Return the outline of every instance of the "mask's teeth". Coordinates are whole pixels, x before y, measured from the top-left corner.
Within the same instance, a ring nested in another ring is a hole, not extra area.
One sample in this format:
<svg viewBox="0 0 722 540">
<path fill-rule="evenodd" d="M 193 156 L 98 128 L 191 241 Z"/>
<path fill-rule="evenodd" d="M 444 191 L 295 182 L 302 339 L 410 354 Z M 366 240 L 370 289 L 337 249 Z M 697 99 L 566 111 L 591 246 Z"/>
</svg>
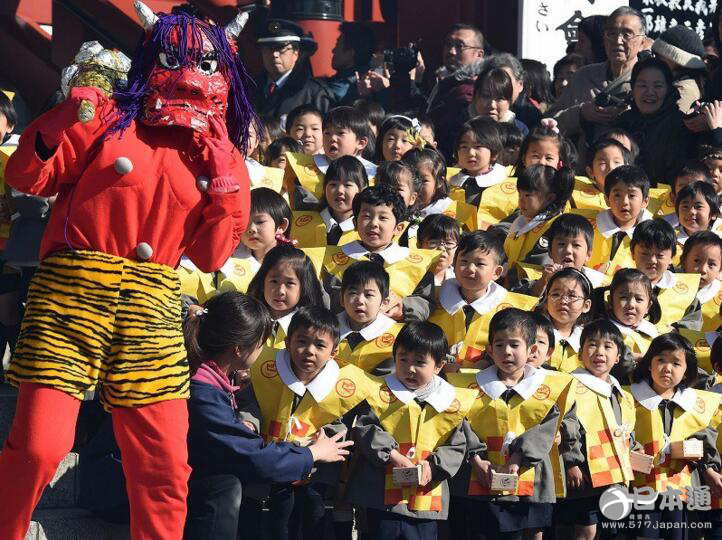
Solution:
<svg viewBox="0 0 722 540">
<path fill-rule="evenodd" d="M 155 106 L 155 110 L 160 110 L 162 106 L 162 103 L 160 99 L 158 98 L 156 101 Z"/>
</svg>

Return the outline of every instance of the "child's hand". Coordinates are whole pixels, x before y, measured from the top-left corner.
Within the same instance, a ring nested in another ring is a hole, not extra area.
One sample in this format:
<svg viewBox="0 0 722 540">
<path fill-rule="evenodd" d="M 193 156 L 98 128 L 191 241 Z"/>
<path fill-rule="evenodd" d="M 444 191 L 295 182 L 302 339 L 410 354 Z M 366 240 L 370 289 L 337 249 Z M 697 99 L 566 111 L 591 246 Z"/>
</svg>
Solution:
<svg viewBox="0 0 722 540">
<path fill-rule="evenodd" d="M 444 364 L 443 369 L 442 368 L 443 373 L 455 373 L 460 371 L 460 365 L 457 363 L 448 363 Z"/>
<path fill-rule="evenodd" d="M 719 497 L 722 496 L 722 475 L 711 468 L 707 468 L 704 472 L 705 481 L 706 485 L 710 487 L 711 494 L 715 497 Z"/>
<path fill-rule="evenodd" d="M 491 462 L 487 460 L 483 460 L 478 454 L 471 459 L 471 465 L 473 470 L 482 486 L 489 489 L 491 485 Z"/>
<path fill-rule="evenodd" d="M 558 271 L 564 268 L 561 264 L 552 263 L 544 266 L 541 279 L 544 284 L 546 284 L 551 276 Z"/>
<path fill-rule="evenodd" d="M 519 465 L 515 463 L 508 463 L 506 464 L 501 466 L 497 468 L 497 472 L 504 474 L 518 474 L 519 469 Z"/>
<path fill-rule="evenodd" d="M 584 476 L 579 466 L 575 466 L 567 469 L 566 476 L 567 484 L 570 489 L 581 489 L 585 483 Z"/>
<path fill-rule="evenodd" d="M 391 318 L 395 320 L 399 321 L 403 320 L 403 310 L 402 299 L 395 293 L 392 290 L 389 295 L 389 301 L 386 308 L 384 309 L 384 313 Z"/>
<path fill-rule="evenodd" d="M 389 461 L 393 467 L 413 467 L 415 464 L 407 457 L 402 454 L 396 450 L 391 450 L 389 457 Z"/>
<path fill-rule="evenodd" d="M 422 467 L 421 480 L 420 485 L 425 486 L 431 481 L 432 477 L 432 473 L 431 469 L 430 464 L 427 460 L 423 460 L 419 463 Z"/>
<path fill-rule="evenodd" d="M 554 444 L 558 446 L 561 444 L 561 433 L 558 431 L 556 435 L 554 440 Z"/>
</svg>

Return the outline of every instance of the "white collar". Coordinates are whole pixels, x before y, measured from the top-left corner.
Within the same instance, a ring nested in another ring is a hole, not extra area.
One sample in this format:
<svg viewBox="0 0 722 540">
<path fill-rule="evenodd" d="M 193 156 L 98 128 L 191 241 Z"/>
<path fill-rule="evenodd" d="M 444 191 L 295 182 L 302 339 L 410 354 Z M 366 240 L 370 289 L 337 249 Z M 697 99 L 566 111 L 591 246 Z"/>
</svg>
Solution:
<svg viewBox="0 0 722 540">
<path fill-rule="evenodd" d="M 267 84 L 275 83 L 276 85 L 276 89 L 280 89 L 285 83 L 290 76 L 292 71 L 291 69 L 279 77 L 276 81 L 274 81 L 269 78 L 269 83 Z"/>
<path fill-rule="evenodd" d="M 424 218 L 430 215 L 434 215 L 443 213 L 450 206 L 453 201 L 451 198 L 447 197 L 438 200 L 422 209 L 419 211 L 419 215 Z"/>
<path fill-rule="evenodd" d="M 238 259 L 246 261 L 248 263 L 253 274 L 257 273 L 261 266 L 261 263 L 257 261 L 250 250 L 241 243 L 230 257 L 219 270 L 224 276 L 228 276 L 233 272 L 235 263 L 234 264 L 233 259 Z"/>
<path fill-rule="evenodd" d="M 289 326 L 292 318 L 294 314 L 295 314 L 297 310 L 293 310 L 292 312 L 276 320 L 275 322 L 278 322 L 281 328 L 283 329 L 285 334 L 287 335 Z"/>
<path fill-rule="evenodd" d="M 489 172 L 473 176 L 463 172 L 458 173 L 449 180 L 451 184 L 457 187 L 461 187 L 464 185 L 468 178 L 473 178 L 478 186 L 478 187 L 483 188 L 489 187 L 501 183 L 507 178 L 506 167 L 499 164 L 495 163 Z"/>
<path fill-rule="evenodd" d="M 245 157 L 245 163 L 247 167 L 252 186 L 259 184 L 262 179 L 264 175 L 264 166 L 254 159 L 249 157 Z"/>
<path fill-rule="evenodd" d="M 455 398 L 455 391 L 453 386 L 436 375 L 434 375 L 433 384 L 437 385 L 432 393 L 424 401 L 432 406 L 439 414 L 448 409 Z M 409 390 L 394 374 L 386 376 L 384 379 L 387 386 L 397 399 L 406 404 L 410 403 L 417 395 L 416 391 Z"/>
<path fill-rule="evenodd" d="M 714 281 L 704 287 L 700 288 L 697 293 L 696 297 L 701 304 L 705 304 L 713 298 L 719 293 L 721 287 L 721 283 L 717 278 Z"/>
<path fill-rule="evenodd" d="M 286 386 L 290 389 L 297 395 L 301 397 L 305 395 L 306 391 L 310 392 L 312 396 L 317 403 L 321 402 L 335 387 L 339 374 L 340 368 L 334 359 L 330 359 L 312 381 L 307 384 L 302 383 L 296 376 L 291 367 L 291 361 L 288 351 L 284 349 L 279 351 L 276 356 L 276 365 L 279 376 Z"/>
<path fill-rule="evenodd" d="M 455 272 L 453 266 L 450 266 L 445 270 L 443 280 L 440 282 L 438 281 L 436 276 L 434 276 L 435 283 L 435 286 L 440 286 L 445 282 L 447 281 L 455 278 Z"/>
<path fill-rule="evenodd" d="M 635 332 L 639 332 L 648 336 L 652 338 L 656 337 L 658 334 L 656 326 L 646 319 L 642 319 L 636 328 L 631 327 L 623 324 L 615 319 L 610 319 L 613 324 L 618 328 L 623 335 L 629 335 Z"/>
<path fill-rule="evenodd" d="M 662 219 L 668 222 L 673 228 L 677 228 L 679 225 L 679 221 L 678 216 L 674 213 L 673 213 L 662 216 Z"/>
<path fill-rule="evenodd" d="M 320 215 L 324 223 L 327 233 L 331 230 L 334 225 L 338 224 L 342 232 L 347 232 L 355 229 L 354 228 L 353 217 L 348 218 L 342 222 L 337 222 L 333 215 L 328 207 L 321 210 Z"/>
<path fill-rule="evenodd" d="M 330 160 L 326 156 L 325 154 L 315 154 L 313 157 L 314 162 L 318 169 L 325 175 L 330 164 Z M 352 156 L 357 159 L 363 164 L 366 171 L 368 177 L 371 178 L 376 175 L 376 170 L 377 166 L 373 163 L 359 156 Z"/>
<path fill-rule="evenodd" d="M 394 325 L 396 321 L 382 313 L 379 313 L 374 321 L 370 323 L 358 331 L 365 341 L 372 341 L 386 332 Z M 340 336 L 340 340 L 344 340 L 350 334 L 355 332 L 350 326 L 350 321 L 347 313 L 344 311 L 336 315 L 339 322 Z"/>
<path fill-rule="evenodd" d="M 654 286 L 662 289 L 667 289 L 673 287 L 677 282 L 677 278 L 675 274 L 668 270 L 667 270 L 660 279 Z"/>
<path fill-rule="evenodd" d="M 508 235 L 516 238 L 530 231 L 540 224 L 547 222 L 549 218 L 546 213 L 543 212 L 535 216 L 530 221 L 527 217 L 520 215 L 513 221 L 510 227 Z"/>
<path fill-rule="evenodd" d="M 460 286 L 456 278 L 445 280 L 441 287 L 439 296 L 441 305 L 448 313 L 452 315 L 460 310 L 465 305 L 471 305 L 478 314 L 483 315 L 494 309 L 505 298 L 508 293 L 506 289 L 495 282 L 490 282 L 484 295 L 470 304 L 462 297 Z"/>
<path fill-rule="evenodd" d="M 391 244 L 382 250 L 376 253 L 382 257 L 387 264 L 394 264 L 404 259 L 409 255 L 410 249 L 407 247 L 403 247 L 393 241 Z M 341 248 L 344 253 L 352 259 L 359 260 L 371 253 L 371 252 L 362 245 L 360 241 L 356 240 L 344 245 Z"/>
<path fill-rule="evenodd" d="M 496 365 L 491 365 L 483 370 L 479 371 L 476 376 L 477 383 L 482 390 L 493 399 L 498 399 L 509 388 L 499 380 Z M 534 394 L 545 378 L 546 372 L 527 364 L 524 368 L 524 373 L 522 378 L 512 389 L 526 400 Z"/>
<path fill-rule="evenodd" d="M 184 268 L 190 271 L 194 271 L 198 270 L 197 266 L 185 255 L 182 255 L 180 260 L 179 262 L 179 266 Z"/>
<path fill-rule="evenodd" d="M 645 380 L 631 385 L 631 392 L 636 400 L 641 405 L 649 410 L 655 410 L 664 398 L 657 394 L 655 390 L 648 384 Z M 690 388 L 686 388 L 682 391 L 676 390 L 671 400 L 687 412 L 692 411 L 696 401 L 696 393 L 694 389 Z"/>
<path fill-rule="evenodd" d="M 605 274 L 596 270 L 583 266 L 581 272 L 589 279 L 592 284 L 594 288 L 601 287 L 604 283 L 607 278 Z"/>
<path fill-rule="evenodd" d="M 612 393 L 612 388 L 616 388 L 619 393 L 622 394 L 622 389 L 617 379 L 610 374 L 608 374 L 609 382 L 603 380 L 595 376 L 583 367 L 580 367 L 572 372 L 571 375 L 581 382 L 585 386 L 595 392 L 607 398 L 611 397 Z"/>
<path fill-rule="evenodd" d="M 610 210 L 605 210 L 598 213 L 596 217 L 597 228 L 604 238 L 608 238 L 621 231 L 614 221 Z M 638 224 L 644 221 L 651 219 L 652 215 L 645 209 L 634 226 L 624 232 L 631 240 L 635 229 Z"/>
<path fill-rule="evenodd" d="M 579 352 L 581 335 L 583 328 L 582 326 L 575 326 L 572 331 L 571 335 L 568 337 L 562 337 L 556 328 L 554 328 L 555 343 L 560 343 L 563 339 L 569 345 L 571 346 L 573 350 L 577 353 Z"/>
</svg>

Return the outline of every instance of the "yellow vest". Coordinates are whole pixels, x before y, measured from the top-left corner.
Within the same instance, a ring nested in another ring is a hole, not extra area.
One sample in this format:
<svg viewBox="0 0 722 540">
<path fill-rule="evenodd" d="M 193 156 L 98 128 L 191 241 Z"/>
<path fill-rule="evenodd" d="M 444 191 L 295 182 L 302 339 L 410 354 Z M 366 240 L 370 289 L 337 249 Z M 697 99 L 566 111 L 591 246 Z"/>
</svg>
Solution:
<svg viewBox="0 0 722 540">
<path fill-rule="evenodd" d="M 703 324 L 702 331 L 715 331 L 720 325 L 720 306 L 722 303 L 722 289 L 718 294 L 710 300 L 701 305 L 703 320 Z"/>
<path fill-rule="evenodd" d="M 432 453 L 443 444 L 463 420 L 474 402 L 477 392 L 455 388 L 455 398 L 444 412 L 439 413 L 429 404 L 421 408 L 414 400 L 405 405 L 389 389 L 382 379 L 375 390 L 367 398 L 370 408 L 378 418 L 384 430 L 390 434 L 399 445 L 397 450 L 415 463 L 425 460 Z M 442 511 L 442 484 L 434 480 L 425 486 L 396 486 L 393 482 L 392 474 L 393 466 L 388 464 L 385 472 L 384 505 L 406 504 L 410 511 Z"/>
<path fill-rule="evenodd" d="M 555 486 L 555 494 L 558 498 L 562 498 L 566 497 L 566 472 L 562 458 L 559 449 L 559 445 L 555 439 L 554 443 L 550 452 L 550 458 L 553 471 Z M 562 393 L 557 403 L 560 410 L 560 418 L 564 418 L 575 402 L 575 391 L 577 384 L 576 380 L 572 376 L 567 373 L 561 372 L 556 372 L 549 370 L 549 376 L 555 376 L 563 380 L 562 384 L 567 384 L 566 388 Z"/>
<path fill-rule="evenodd" d="M 319 212 L 307 211 L 293 211 L 292 232 L 291 234 L 293 239 L 297 240 L 300 248 L 313 247 L 325 247 L 327 244 L 327 232 L 325 224 Z M 354 229 L 341 234 L 338 244 L 340 246 L 359 239 L 358 232 Z"/>
<path fill-rule="evenodd" d="M 526 263 L 518 263 L 516 267 L 519 279 L 526 278 L 532 281 L 536 281 L 542 278 L 543 272 L 543 266 Z M 604 274 L 603 276 L 600 274 L 601 283 L 597 286 L 601 287 L 609 285 L 611 282 L 611 276 Z"/>
<path fill-rule="evenodd" d="M 521 235 L 517 236 L 511 233 L 507 236 L 504 245 L 504 249 L 507 255 L 509 266 L 523 261 L 528 254 L 535 246 L 539 240 L 546 232 L 552 224 L 559 216 L 558 215 L 538 225 L 531 230 Z"/>
<path fill-rule="evenodd" d="M 219 292 L 229 292 L 236 291 L 244 293 L 248 290 L 248 287 L 256 272 L 253 267 L 249 259 L 232 258 L 223 266 L 226 272 L 218 271 L 216 277 L 217 288 Z"/>
<path fill-rule="evenodd" d="M 393 356 L 393 345 L 398 334 L 403 327 L 403 323 L 396 323 L 387 331 L 371 341 L 365 341 L 359 344 L 352 350 L 347 340 L 344 340 L 339 343 L 337 358 L 339 365 L 353 364 L 365 372 L 370 372 L 379 364 L 385 360 Z"/>
<path fill-rule="evenodd" d="M 184 294 L 196 298 L 200 304 L 204 303 L 210 298 L 215 295 L 215 290 L 213 282 L 213 273 L 204 273 L 197 269 L 193 270 L 180 266 L 176 270 L 180 283 L 181 294 Z"/>
<path fill-rule="evenodd" d="M 251 189 L 262 187 L 270 188 L 280 194 L 283 190 L 284 170 L 276 167 L 261 166 L 259 170 L 263 172 L 260 178 L 251 178 Z"/>
<path fill-rule="evenodd" d="M 575 184 L 571 199 L 574 207 L 580 209 L 585 209 L 599 211 L 608 209 L 603 192 L 599 190 L 594 181 L 587 177 L 581 177 L 579 176 L 575 178 Z"/>
<path fill-rule="evenodd" d="M 711 375 L 715 375 L 715 372 L 711 364 L 711 348 L 713 343 L 710 342 L 707 337 L 707 333 L 712 334 L 716 336 L 717 332 L 707 332 L 691 330 L 686 328 L 680 328 L 676 331 L 688 340 L 693 347 L 696 355 L 699 368 Z"/>
<path fill-rule="evenodd" d="M 506 218 L 516 210 L 518 206 L 518 195 L 516 183 L 516 179 L 511 178 L 498 184 L 489 187 L 485 189 L 482 195 L 477 215 L 477 222 L 482 223 L 495 224 Z"/>
<path fill-rule="evenodd" d="M 295 192 L 295 184 L 294 179 L 297 179 L 300 185 L 315 195 L 320 201 L 324 194 L 324 188 L 323 183 L 324 175 L 316 165 L 313 156 L 308 154 L 286 152 L 288 166 L 284 178 L 284 184 L 292 200 Z"/>
<path fill-rule="evenodd" d="M 559 371 L 565 373 L 570 373 L 580 367 L 582 367 L 582 363 L 576 351 L 568 344 L 563 347 L 558 342 L 555 346 L 554 351 L 550 360 L 549 365 Z"/>
<path fill-rule="evenodd" d="M 657 296 L 661 309 L 662 315 L 660 320 L 657 324 L 663 328 L 682 319 L 686 310 L 695 299 L 698 290 L 700 275 L 696 274 L 675 273 L 676 281 L 675 286 L 665 289 L 661 289 Z"/>
</svg>

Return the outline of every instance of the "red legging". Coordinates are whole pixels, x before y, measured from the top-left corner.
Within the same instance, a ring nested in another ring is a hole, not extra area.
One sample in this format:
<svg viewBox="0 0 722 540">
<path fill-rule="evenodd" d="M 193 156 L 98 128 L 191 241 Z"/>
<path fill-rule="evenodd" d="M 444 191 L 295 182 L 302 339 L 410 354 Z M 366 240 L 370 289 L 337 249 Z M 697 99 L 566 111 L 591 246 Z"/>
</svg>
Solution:
<svg viewBox="0 0 722 540">
<path fill-rule="evenodd" d="M 188 419 L 187 406 L 185 400 L 171 400 L 136 408 L 114 408 L 112 416 L 114 431 L 121 453 L 131 511 L 131 531 L 133 540 L 178 540 L 182 539 L 186 510 L 187 481 L 190 471 L 187 461 L 187 441 Z M 28 529 L 32 513 L 47 485 L 52 479 L 61 460 L 72 448 L 80 401 L 56 389 L 32 383 L 23 383 L 20 387 L 16 413 L 10 434 L 0 455 L 0 536 L 4 540 L 23 540 Z"/>
</svg>

